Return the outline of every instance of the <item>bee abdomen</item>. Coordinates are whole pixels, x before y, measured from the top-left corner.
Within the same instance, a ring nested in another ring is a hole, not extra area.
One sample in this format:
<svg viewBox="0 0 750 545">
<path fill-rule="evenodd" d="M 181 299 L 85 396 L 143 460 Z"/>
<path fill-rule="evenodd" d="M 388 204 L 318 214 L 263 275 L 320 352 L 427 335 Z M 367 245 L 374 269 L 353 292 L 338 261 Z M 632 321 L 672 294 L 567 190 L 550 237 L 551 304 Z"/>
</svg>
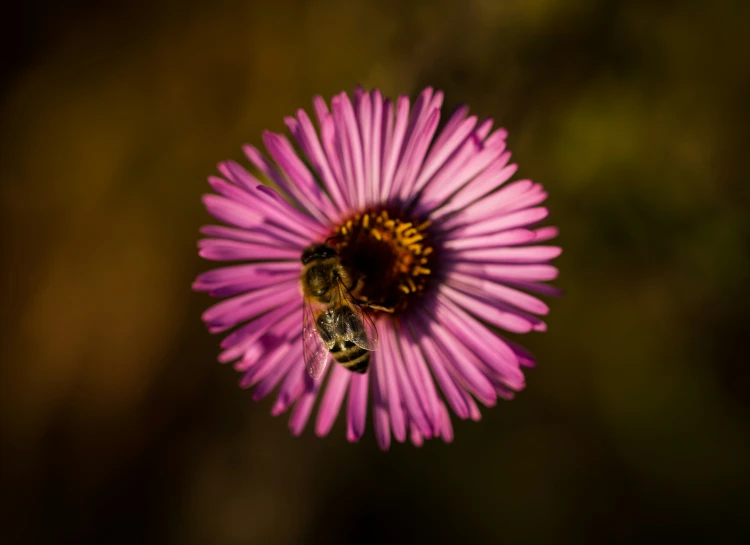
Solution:
<svg viewBox="0 0 750 545">
<path fill-rule="evenodd" d="M 365 373 L 369 365 L 370 355 L 368 351 L 356 345 L 350 341 L 346 341 L 336 345 L 331 351 L 332 357 L 344 367 L 351 371 L 359 373 Z"/>
</svg>

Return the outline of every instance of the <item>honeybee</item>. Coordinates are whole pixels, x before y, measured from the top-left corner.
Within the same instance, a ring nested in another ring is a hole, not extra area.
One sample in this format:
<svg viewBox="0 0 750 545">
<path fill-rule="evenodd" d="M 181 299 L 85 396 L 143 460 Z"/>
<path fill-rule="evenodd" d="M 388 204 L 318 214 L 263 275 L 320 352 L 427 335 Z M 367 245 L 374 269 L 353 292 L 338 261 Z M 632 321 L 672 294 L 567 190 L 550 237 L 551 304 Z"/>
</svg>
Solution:
<svg viewBox="0 0 750 545">
<path fill-rule="evenodd" d="M 322 375 L 330 361 L 329 354 L 345 368 L 356 373 L 365 373 L 369 367 L 370 351 L 377 350 L 378 342 L 377 330 L 372 320 L 351 293 L 359 281 L 343 264 L 335 249 L 325 243 L 309 246 L 302 254 L 303 267 L 300 279 L 303 295 L 303 353 L 307 370 L 314 380 Z"/>
</svg>

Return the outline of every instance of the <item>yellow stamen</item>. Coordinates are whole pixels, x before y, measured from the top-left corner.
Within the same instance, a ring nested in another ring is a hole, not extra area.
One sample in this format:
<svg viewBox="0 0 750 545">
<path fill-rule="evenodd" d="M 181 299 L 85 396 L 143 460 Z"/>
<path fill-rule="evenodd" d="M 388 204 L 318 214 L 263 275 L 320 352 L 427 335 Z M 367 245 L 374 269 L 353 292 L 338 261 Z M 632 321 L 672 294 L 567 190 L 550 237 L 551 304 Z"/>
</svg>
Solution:
<svg viewBox="0 0 750 545">
<path fill-rule="evenodd" d="M 401 240 L 401 245 L 407 247 L 423 239 L 422 235 L 417 235 L 413 237 L 403 240 Z"/>
</svg>

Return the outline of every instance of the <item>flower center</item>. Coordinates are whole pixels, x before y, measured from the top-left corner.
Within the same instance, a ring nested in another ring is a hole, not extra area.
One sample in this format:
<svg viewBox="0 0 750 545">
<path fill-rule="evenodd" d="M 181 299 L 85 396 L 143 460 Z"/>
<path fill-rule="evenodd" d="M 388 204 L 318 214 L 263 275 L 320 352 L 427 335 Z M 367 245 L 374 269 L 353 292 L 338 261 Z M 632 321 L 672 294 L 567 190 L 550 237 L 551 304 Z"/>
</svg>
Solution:
<svg viewBox="0 0 750 545">
<path fill-rule="evenodd" d="M 414 299 L 422 295 L 431 272 L 430 260 L 433 256 L 433 247 L 428 244 L 427 238 L 429 221 L 417 222 L 409 220 L 392 211 L 378 210 L 356 214 L 337 229 L 331 244 L 337 251 L 344 265 L 350 269 L 354 277 L 360 279 L 351 294 L 376 310 L 391 312 L 403 312 Z"/>
</svg>

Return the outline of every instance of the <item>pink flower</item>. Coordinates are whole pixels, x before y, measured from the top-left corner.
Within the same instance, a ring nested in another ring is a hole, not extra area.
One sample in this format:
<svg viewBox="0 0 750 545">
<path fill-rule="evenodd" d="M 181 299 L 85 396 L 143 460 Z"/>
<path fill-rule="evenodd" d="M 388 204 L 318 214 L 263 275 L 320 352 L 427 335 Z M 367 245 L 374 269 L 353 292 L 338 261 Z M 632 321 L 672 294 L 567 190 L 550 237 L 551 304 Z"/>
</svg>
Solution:
<svg viewBox="0 0 750 545">
<path fill-rule="evenodd" d="M 291 407 L 290 428 L 295 435 L 303 432 L 322 389 L 315 425 L 316 434 L 326 436 L 345 403 L 347 438 L 356 442 L 365 432 L 368 403 L 372 400 L 375 433 L 381 449 L 389 448 L 391 437 L 420 446 L 424 439 L 440 437 L 449 443 L 453 437 L 449 408 L 460 418 L 480 419 L 477 401 L 489 407 L 525 387 L 522 368 L 535 365 L 532 355 L 497 332 L 545 331 L 546 304 L 526 292 L 554 295 L 555 289 L 542 283 L 557 278 L 557 269 L 549 262 L 560 254 L 560 247 L 539 244 L 557 236 L 557 228 L 536 226 L 548 215 L 543 187 L 528 180 L 509 182 L 516 169 L 506 148 L 506 130 L 492 130 L 492 119 L 481 122 L 464 107 L 458 108 L 438 134 L 443 94 L 426 88 L 411 107 L 407 97 L 386 101 L 379 91 L 356 91 L 352 102 L 345 92 L 331 99 L 331 111 L 321 97 L 313 99 L 318 129 L 303 110 L 284 120 L 299 150 L 283 135 L 265 132 L 262 138 L 271 161 L 252 145 L 243 149 L 256 170 L 278 189 L 271 188 L 232 160 L 217 166 L 223 177 L 208 178 L 215 193 L 203 197 L 209 213 L 228 226 L 205 226 L 199 254 L 208 260 L 241 262 L 200 274 L 192 288 L 225 298 L 202 315 L 212 334 L 235 328 L 221 343 L 220 362 L 231 362 L 243 374 L 241 386 L 254 387 L 253 398 L 259 400 L 279 387 L 272 413 L 277 416 Z M 352 373 L 333 360 L 319 379 L 310 377 L 303 362 L 301 273 L 303 249 L 326 240 L 348 259 L 348 266 L 364 278 L 360 291 L 365 299 L 393 311 L 367 308 L 379 335 L 379 348 L 371 353 L 367 374 Z"/>
</svg>

